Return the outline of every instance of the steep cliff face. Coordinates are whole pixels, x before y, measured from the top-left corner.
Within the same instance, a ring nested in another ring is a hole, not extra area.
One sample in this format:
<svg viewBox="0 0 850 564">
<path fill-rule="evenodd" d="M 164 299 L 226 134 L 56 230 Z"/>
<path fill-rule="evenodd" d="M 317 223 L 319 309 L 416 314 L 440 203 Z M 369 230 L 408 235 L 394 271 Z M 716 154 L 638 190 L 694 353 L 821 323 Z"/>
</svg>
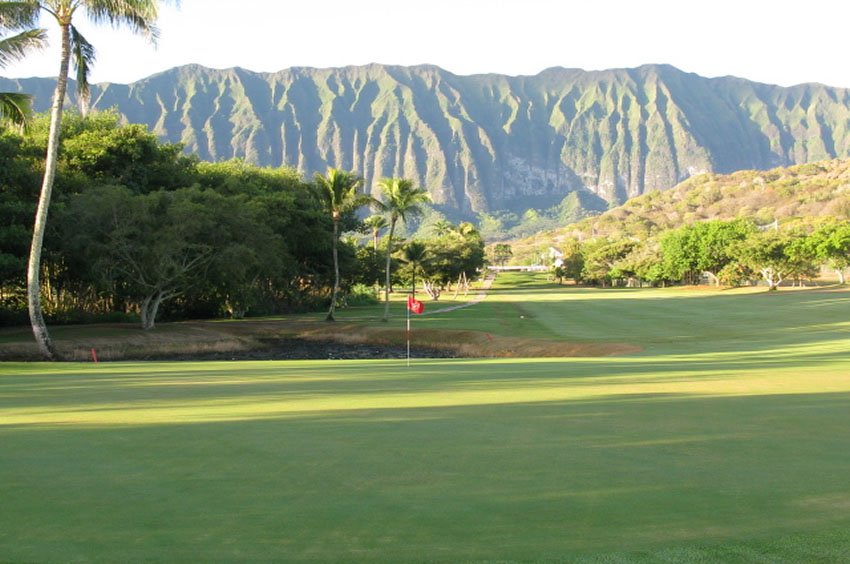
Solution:
<svg viewBox="0 0 850 564">
<path fill-rule="evenodd" d="M 595 72 L 554 68 L 533 76 L 512 77 L 497 75 L 458 76 L 433 66 L 404 67 L 373 65 L 330 69 L 294 68 L 274 73 L 256 73 L 240 69 L 213 70 L 197 66 L 180 67 L 128 85 L 102 83 L 93 88 L 93 108 L 115 108 L 131 122 L 147 124 L 165 140 L 181 143 L 207 161 L 240 157 L 260 165 L 291 165 L 308 175 L 334 165 L 363 174 L 367 187 L 383 176 L 406 176 L 427 187 L 436 203 L 461 213 L 524 208 L 555 203 L 571 192 L 588 190 L 610 202 L 621 202 L 648 191 L 667 189 L 695 173 L 759 169 L 850 156 L 850 91 L 813 84 L 784 88 L 733 78 L 708 79 L 663 65 Z M 0 80 L 0 89 L 33 92 L 38 110 L 49 107 L 52 82 L 47 79 Z"/>
</svg>

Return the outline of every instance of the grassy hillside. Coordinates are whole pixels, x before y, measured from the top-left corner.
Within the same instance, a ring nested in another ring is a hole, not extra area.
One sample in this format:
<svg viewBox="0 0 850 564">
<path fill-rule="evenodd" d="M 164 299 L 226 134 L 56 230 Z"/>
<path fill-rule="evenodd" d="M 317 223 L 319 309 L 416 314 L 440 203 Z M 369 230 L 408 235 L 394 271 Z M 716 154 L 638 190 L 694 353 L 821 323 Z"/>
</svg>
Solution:
<svg viewBox="0 0 850 564">
<path fill-rule="evenodd" d="M 531 339 L 629 340 L 644 349 L 641 354 L 617 357 L 415 360 L 410 369 L 402 361 L 192 362 L 72 364 L 0 363 L 0 498 L 0 554 L 9 561 L 424 561 L 549 561 L 610 562 L 701 561 L 841 561 L 850 549 L 849 492 L 844 470 L 850 463 L 850 362 L 847 358 L 850 292 L 838 289 L 767 292 L 657 290 L 607 291 L 558 288 L 539 276 L 501 276 L 491 300 L 450 314 L 416 319 L 419 324 L 515 335 Z"/>
<path fill-rule="evenodd" d="M 777 221 L 782 223 L 801 218 L 832 217 L 842 219 L 850 218 L 850 159 L 836 159 L 764 171 L 748 170 L 725 175 L 704 174 L 688 179 L 670 190 L 649 192 L 603 214 L 561 228 L 547 231 L 513 242 L 514 256 L 520 259 L 534 255 L 541 246 L 557 245 L 569 237 L 585 239 L 596 236 L 647 238 L 665 230 L 702 220 L 717 219 L 752 218 L 758 224 L 765 225 Z"/>
</svg>

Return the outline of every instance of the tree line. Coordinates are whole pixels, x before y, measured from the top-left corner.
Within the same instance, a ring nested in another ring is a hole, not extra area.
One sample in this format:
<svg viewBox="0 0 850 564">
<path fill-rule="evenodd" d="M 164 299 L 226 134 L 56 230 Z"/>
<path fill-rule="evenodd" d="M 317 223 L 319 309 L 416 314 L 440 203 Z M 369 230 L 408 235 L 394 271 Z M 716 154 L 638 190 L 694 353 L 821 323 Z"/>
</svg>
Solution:
<svg viewBox="0 0 850 564">
<path fill-rule="evenodd" d="M 631 237 L 616 238 L 568 239 L 562 248 L 563 257 L 552 268 L 553 276 L 560 281 L 571 279 L 579 283 L 607 286 L 624 285 L 630 286 L 709 283 L 728 286 L 752 284 L 760 280 L 771 290 L 775 290 L 784 282 L 800 283 L 818 276 L 821 266 L 827 266 L 835 270 L 841 283 L 845 283 L 845 271 L 850 265 L 850 222 L 833 218 L 811 218 L 760 226 L 748 219 L 703 221 L 664 231 L 652 238 L 642 239 Z"/>
<path fill-rule="evenodd" d="M 314 305 L 324 299 L 330 302 L 327 319 L 332 322 L 337 302 L 358 279 L 375 280 L 375 273 L 365 266 L 377 261 L 356 261 L 356 244 L 340 241 L 340 234 L 360 225 L 355 212 L 364 205 L 372 205 L 388 217 L 389 232 L 384 249 L 385 321 L 389 315 L 389 294 L 393 280 L 394 235 L 397 224 L 421 213 L 428 192 L 406 179 L 383 179 L 379 185 L 384 197 L 380 201 L 358 192 L 362 181 L 352 173 L 333 169 L 306 184 L 294 171 L 259 169 L 237 161 L 207 165 L 182 154 L 182 145 L 161 144 L 141 126 L 119 126 L 116 115 L 106 114 L 88 118 L 89 78 L 96 50 L 75 25 L 84 15 L 94 22 L 124 27 L 155 42 L 159 0 L 104 2 L 93 0 L 14 0 L 0 3 L 0 67 L 46 45 L 46 30 L 38 27 L 42 14 L 57 26 L 60 38 L 59 70 L 50 113 L 32 127 L 28 95 L 0 92 L 0 212 L 5 218 L 0 255 L 0 320 L 14 318 L 25 306 L 39 350 L 48 361 L 57 358 L 44 318 L 69 315 L 137 312 L 145 329 L 152 328 L 163 305 L 177 315 L 218 315 L 224 310 L 236 318 L 250 311 L 277 312 Z M 463 280 L 483 265 L 483 241 L 469 225 L 455 230 L 461 236 L 451 242 L 452 252 L 477 260 L 463 261 Z M 436 257 L 446 250 L 446 241 L 439 241 L 433 258 L 425 242 L 414 245 L 420 266 L 430 264 L 430 288 L 439 277 Z M 80 115 L 69 120 L 63 115 L 70 68 L 74 68 Z M 381 258 L 376 239 L 383 224 L 373 219 L 373 259 Z M 14 135 L 30 126 L 29 135 Z"/>
<path fill-rule="evenodd" d="M 46 30 L 39 27 L 43 15 L 58 27 L 60 53 L 57 78 L 49 118 L 49 125 L 44 154 L 44 164 L 33 225 L 26 269 L 26 303 L 34 338 L 42 355 L 49 360 L 54 360 L 57 356 L 45 322 L 42 298 L 42 254 L 57 169 L 65 100 L 70 68 L 74 68 L 81 115 L 86 116 L 90 96 L 89 75 L 96 56 L 95 47 L 83 35 L 75 24 L 86 14 L 94 23 L 108 23 L 115 27 L 124 26 L 134 33 L 142 35 L 154 42 L 157 36 L 158 0 L 136 0 L 132 2 L 105 2 L 97 0 L 11 0 L 0 3 L 0 69 L 10 61 L 22 59 L 29 51 L 45 47 L 47 38 Z M 30 95 L 0 92 L 0 123 L 24 129 L 30 118 Z"/>
<path fill-rule="evenodd" d="M 428 199 L 426 191 L 403 179 L 383 179 L 375 189 L 378 198 L 365 195 L 361 180 L 355 173 L 332 169 L 307 181 L 295 169 L 258 167 L 236 160 L 208 164 L 184 153 L 181 145 L 162 143 L 142 125 L 121 124 L 116 114 L 96 112 L 84 117 L 74 112 L 63 119 L 50 219 L 47 225 L 41 268 L 41 299 L 45 316 L 51 323 L 137 318 L 144 328 L 153 328 L 157 319 L 239 317 L 327 309 L 331 321 L 337 306 L 356 299 L 376 300 L 374 289 L 383 284 L 387 299 L 394 283 L 405 285 L 417 279 L 432 289 L 433 297 L 450 284 L 474 276 L 484 263 L 484 241 L 472 225 L 438 222 L 428 237 L 408 240 L 398 236 L 398 226 L 420 214 Z M 0 320 L 5 324 L 26 322 L 26 266 L 49 126 L 47 116 L 37 116 L 26 131 L 0 130 Z M 376 213 L 363 219 L 370 206 Z"/>
</svg>

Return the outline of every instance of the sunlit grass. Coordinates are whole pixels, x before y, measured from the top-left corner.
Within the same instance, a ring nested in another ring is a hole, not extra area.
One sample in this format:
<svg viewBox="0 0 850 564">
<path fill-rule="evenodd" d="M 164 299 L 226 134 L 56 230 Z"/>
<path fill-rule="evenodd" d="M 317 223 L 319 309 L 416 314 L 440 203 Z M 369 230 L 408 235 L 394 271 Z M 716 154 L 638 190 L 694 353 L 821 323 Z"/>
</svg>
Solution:
<svg viewBox="0 0 850 564">
<path fill-rule="evenodd" d="M 768 292 L 762 287 L 719 290 L 711 288 L 625 289 L 595 289 L 561 286 L 547 282 L 545 274 L 536 275 L 508 273 L 500 275 L 485 303 L 424 322 L 425 326 L 443 326 L 448 328 L 486 331 L 496 334 L 580 342 L 605 342 L 628 343 L 640 346 L 648 354 L 667 354 L 723 351 L 742 352 L 767 348 L 777 349 L 806 342 L 819 343 L 832 342 L 837 350 L 850 343 L 850 290 L 846 287 L 810 288 L 784 288 L 778 292 Z"/>
<path fill-rule="evenodd" d="M 568 363 L 528 359 L 506 361 L 416 360 L 410 369 L 401 361 L 354 362 L 334 365 L 331 372 L 327 361 L 224 363 L 78 365 L 78 370 L 66 370 L 58 380 L 52 373 L 30 373 L 21 380 L 5 376 L 3 425 L 71 425 L 78 426 L 155 425 L 178 421 L 188 423 L 284 418 L 328 412 L 482 406 L 560 401 L 609 401 L 613 397 L 627 399 L 649 396 L 712 397 L 850 392 L 850 376 L 831 364 L 809 366 L 803 372 L 797 367 L 770 367 L 769 363 L 737 358 L 707 360 L 699 357 L 689 360 L 673 357 L 622 361 L 578 359 Z M 42 405 L 15 405 L 15 401 L 45 394 L 58 394 L 49 410 Z M 103 393 L 117 385 L 122 395 L 105 402 Z M 19 365 L 4 366 L 4 372 Z"/>
<path fill-rule="evenodd" d="M 616 291 L 561 289 L 534 278 L 505 277 L 485 303 L 440 316 L 416 318 L 417 326 L 466 328 L 554 338 L 632 339 L 644 348 L 640 354 L 621 357 L 552 359 L 415 359 L 409 369 L 404 361 L 182 362 L 76 364 L 0 363 L 0 561 L 248 561 L 253 560 L 390 561 L 841 561 L 850 551 L 850 376 L 848 291 L 801 290 L 770 295 L 757 291 L 674 290 Z"/>
</svg>

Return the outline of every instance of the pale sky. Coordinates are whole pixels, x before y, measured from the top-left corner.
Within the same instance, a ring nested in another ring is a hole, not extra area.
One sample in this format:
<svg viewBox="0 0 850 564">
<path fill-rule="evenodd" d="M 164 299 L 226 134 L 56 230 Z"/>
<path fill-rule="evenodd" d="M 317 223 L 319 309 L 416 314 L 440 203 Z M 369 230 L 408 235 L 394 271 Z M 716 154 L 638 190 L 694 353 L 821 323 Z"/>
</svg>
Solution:
<svg viewBox="0 0 850 564">
<path fill-rule="evenodd" d="M 156 48 L 125 30 L 91 26 L 81 19 L 77 26 L 98 51 L 91 82 L 128 83 L 175 66 L 195 63 L 214 68 L 242 67 L 254 71 L 272 72 L 294 66 L 331 67 L 375 63 L 408 65 L 430 63 L 460 75 L 492 72 L 511 75 L 531 75 L 553 66 L 593 70 L 634 67 L 650 63 L 666 63 L 708 77 L 731 75 L 783 86 L 815 81 L 832 86 L 850 87 L 849 41 L 845 29 L 850 17 L 850 0 L 238 0 L 181 0 L 180 7 L 163 6 L 159 23 L 161 34 Z M 0 77 L 56 76 L 59 52 L 52 49 L 0 70 Z M 45 20 L 42 25 L 51 29 L 53 23 Z"/>
</svg>

